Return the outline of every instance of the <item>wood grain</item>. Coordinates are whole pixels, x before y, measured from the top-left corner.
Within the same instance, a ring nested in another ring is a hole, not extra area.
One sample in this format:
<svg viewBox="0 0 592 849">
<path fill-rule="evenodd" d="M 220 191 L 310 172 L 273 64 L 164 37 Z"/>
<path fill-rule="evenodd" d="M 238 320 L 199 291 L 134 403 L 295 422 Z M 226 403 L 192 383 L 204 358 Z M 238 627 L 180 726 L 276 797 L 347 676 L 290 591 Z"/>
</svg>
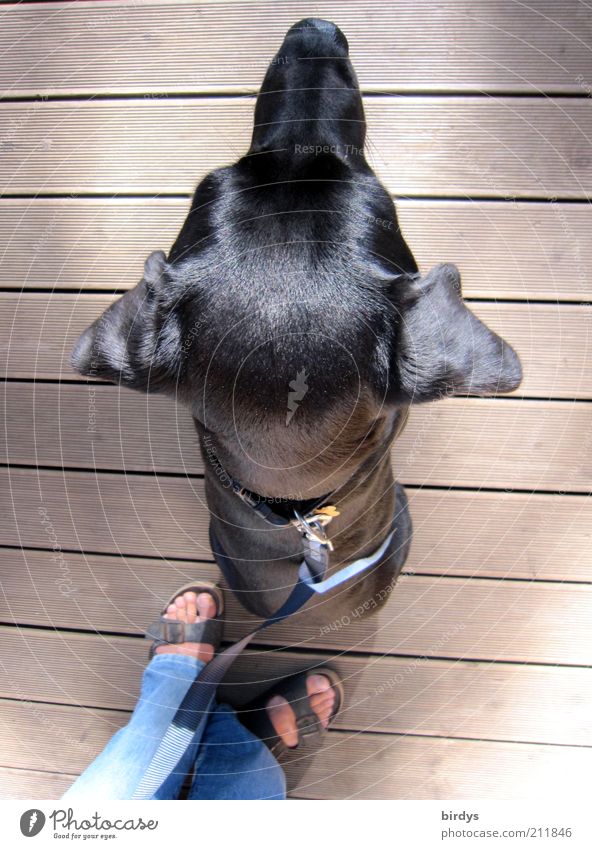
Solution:
<svg viewBox="0 0 592 849">
<path fill-rule="evenodd" d="M 539 0 L 532 8 L 509 0 L 338 3 L 320 0 L 313 14 L 335 20 L 346 32 L 365 96 L 369 162 L 397 201 L 401 227 L 423 271 L 440 261 L 456 262 L 475 313 L 519 350 L 526 376 L 520 390 L 508 399 L 456 399 L 416 409 L 392 456 L 397 476 L 407 484 L 415 531 L 411 555 L 388 603 L 375 617 L 362 617 L 344 601 L 342 619 L 311 627 L 300 616 L 265 632 L 234 668 L 220 696 L 238 705 L 285 675 L 323 663 L 336 667 L 345 681 L 347 701 L 321 757 L 302 757 L 287 768 L 292 798 L 587 799 L 592 740 L 592 500 L 592 394 L 590 298 L 592 207 L 592 113 L 589 108 L 591 19 L 582 2 Z M 218 577 L 209 546 L 201 460 L 190 416 L 168 400 L 77 380 L 66 361 L 74 339 L 112 300 L 139 280 L 147 253 L 171 245 L 185 216 L 194 186 L 209 170 L 236 160 L 249 146 L 255 92 L 288 26 L 313 11 L 301 0 L 172 0 L 0 4 L 0 373 L 4 383 L 0 470 L 0 738 L 0 797 L 57 799 L 121 726 L 135 704 L 148 649 L 140 635 L 171 591 L 192 577 Z M 229 595 L 224 639 L 235 640 L 255 623 Z"/>
<path fill-rule="evenodd" d="M 207 532 L 208 514 L 201 480 L 114 474 L 13 469 L 0 471 L 0 537 L 2 544 L 47 549 L 57 544 L 59 549 L 165 558 L 185 558 L 192 561 L 212 561 Z M 513 493 L 415 489 L 407 489 L 414 523 L 414 539 L 406 570 L 414 573 L 466 576 L 592 582 L 592 504 L 589 498 L 570 495 L 537 495 Z M 57 579 L 59 556 L 47 566 Z"/>
<path fill-rule="evenodd" d="M 344 596 L 342 612 L 337 620 L 325 621 L 322 615 L 322 599 L 318 601 L 317 618 L 323 625 L 308 624 L 298 615 L 263 632 L 257 638 L 258 643 L 297 650 L 322 649 L 373 654 L 391 654 L 483 660 L 590 665 L 592 661 L 592 624 L 590 617 L 592 589 L 589 585 L 465 578 L 403 575 L 388 602 L 375 616 L 360 616 Z M 111 596 L 109 587 L 114 586 L 113 599 L 94 608 L 94 602 L 85 603 L 84 587 L 72 567 L 67 574 L 60 561 L 47 556 L 31 560 L 31 570 L 40 561 L 48 565 L 39 578 L 39 602 L 34 603 L 36 592 L 33 582 L 32 611 L 22 611 L 23 605 L 19 600 L 8 600 L 5 620 L 24 623 L 139 633 L 154 617 L 155 602 L 147 603 L 148 593 L 143 592 L 143 614 L 132 601 L 128 611 L 128 589 L 117 589 L 117 581 L 100 562 L 96 568 L 105 588 L 98 590 Z M 256 620 L 229 598 L 229 611 L 225 619 L 225 639 L 237 640 L 254 627 Z M 158 593 L 163 601 L 182 581 L 165 569 L 167 591 Z M 210 577 L 217 576 L 217 568 L 204 564 Z M 157 587 L 158 576 L 150 589 Z M 64 572 L 69 582 L 63 583 Z"/>
<path fill-rule="evenodd" d="M 1 764 L 22 769 L 40 770 L 46 773 L 60 772 L 72 775 L 78 774 L 97 756 L 113 734 L 129 720 L 129 712 L 74 708 L 60 705 L 42 704 L 26 701 L 0 701 L 0 731 L 3 741 Z"/>
<path fill-rule="evenodd" d="M 398 195 L 460 197 L 587 199 L 592 191 L 592 158 L 588 149 L 592 128 L 592 115 L 587 97 L 564 100 L 517 98 L 392 96 L 368 98 L 365 108 L 368 127 L 368 160 L 389 191 Z M 201 99 L 153 99 L 0 103 L 0 124 L 11 127 L 0 161 L 0 194 L 188 194 L 208 171 L 230 163 L 246 153 L 250 140 L 254 99 L 205 98 Z"/>
<path fill-rule="evenodd" d="M 348 735 L 341 732 L 329 732 L 329 739 L 322 759 L 307 758 L 286 766 L 290 797 L 306 799 L 468 799 L 557 799 L 558 794 L 564 792 L 572 799 L 586 801 L 584 786 L 578 776 L 591 768 L 588 749 L 573 747 L 535 746 L 512 743 L 500 743 L 376 735 Z M 75 777 L 59 773 L 0 768 L 0 797 L 6 799 L 57 799 L 68 789 Z"/>
<path fill-rule="evenodd" d="M 250 650 L 236 662 L 219 698 L 239 706 L 272 686 L 284 676 L 328 663 L 341 674 L 347 694 L 347 707 L 336 720 L 335 729 L 513 741 L 544 742 L 566 745 L 591 745 L 592 729 L 588 709 L 592 685 L 592 671 L 584 669 L 400 657 L 356 657 L 345 654 Z M 146 654 L 145 642 L 128 638 L 62 634 L 42 631 L 15 633 L 15 629 L 1 628 L 0 633 L 8 648 L 30 660 L 40 677 L 40 686 L 22 681 L 11 687 L 15 664 L 5 660 L 7 678 L 1 683 L 1 694 L 12 701 L 0 701 L 0 720 L 18 725 L 20 712 L 21 728 L 6 734 L 7 741 L 14 741 L 14 754 L 2 762 L 21 767 L 33 767 L 28 729 L 36 716 L 39 731 L 69 750 L 64 761 L 44 761 L 43 770 L 61 768 L 68 772 L 81 768 L 90 753 L 85 744 L 94 740 L 88 723 L 96 719 L 95 727 L 107 726 L 112 732 L 111 711 L 132 709 L 138 696 Z M 68 746 L 64 746 L 63 724 L 54 722 L 55 713 L 44 701 L 86 707 L 86 719 L 68 734 Z M 110 709 L 104 722 L 102 709 Z"/>
<path fill-rule="evenodd" d="M 394 735 L 365 734 L 330 731 L 321 758 L 308 754 L 286 765 L 288 785 L 292 794 L 300 798 L 441 799 L 504 799 L 509 797 L 525 799 L 557 798 L 558 793 L 569 793 L 570 798 L 585 801 L 586 791 L 579 775 L 590 766 L 591 755 L 588 749 L 580 747 L 535 745 Z M 77 757 L 76 742 L 81 736 L 81 729 L 88 728 L 92 735 L 85 744 L 94 754 L 126 718 L 118 712 L 85 711 L 80 709 L 44 706 L 46 721 L 59 728 L 72 747 L 65 759 L 69 764 Z M 50 772 L 0 769 L 0 791 L 4 798 L 18 798 L 17 794 L 37 798 L 53 798 L 65 790 L 73 778 Z M 46 733 L 41 738 L 37 726 L 32 729 L 31 742 L 40 746 L 39 761 L 50 763 L 58 761 L 57 752 L 61 742 Z M 32 761 L 22 750 L 13 755 L 16 759 Z M 29 727 L 21 722 L 16 728 L 22 735 Z M 93 758 L 86 754 L 76 772 Z"/>
<path fill-rule="evenodd" d="M 591 33 L 585 6 L 572 0 L 557 3 L 541 0 L 533 7 L 518 6 L 509 0 L 428 2 L 418 5 L 408 0 L 396 3 L 367 0 L 362 5 L 319 1 L 313 7 L 301 0 L 285 2 L 141 2 L 130 0 L 126 2 L 22 4 L 2 8 L 0 48 L 5 59 L 0 74 L 0 90 L 9 95 L 179 92 L 242 92 L 257 88 L 288 27 L 311 13 L 337 22 L 349 39 L 351 56 L 363 87 L 369 90 L 460 90 L 470 92 L 581 92 L 578 77 L 589 75 L 589 55 L 585 47 Z"/>
<path fill-rule="evenodd" d="M 539 799 L 556 800 L 559 794 L 584 801 L 586 792 L 576 774 L 580 770 L 588 770 L 592 759 L 589 750 L 584 748 L 533 746 L 522 744 L 405 737 L 382 738 L 369 735 L 348 735 L 342 732 L 333 732 L 323 759 L 309 757 L 299 766 L 287 770 L 293 794 L 299 798 L 350 799 Z"/>
<path fill-rule="evenodd" d="M 397 477 L 406 484 L 421 485 L 493 487 L 589 493 L 592 467 L 592 418 L 589 404 L 578 403 L 480 399 L 450 399 L 414 409 L 407 429 L 394 446 L 392 455 Z M 106 384 L 41 384 L 13 382 L 4 385 L 4 430 L 0 438 L 0 463 L 109 470 L 172 472 L 184 475 L 204 472 L 195 429 L 190 413 L 163 396 L 146 395 Z"/>
<path fill-rule="evenodd" d="M 0 798 L 4 800 L 14 800 L 25 799 L 46 800 L 59 799 L 73 782 L 74 776 L 57 773 L 52 773 L 35 770 L 25 770 L 2 767 L 0 771 Z"/>
<path fill-rule="evenodd" d="M 589 301 L 592 260 L 592 208 L 586 204 L 432 200 L 397 200 L 401 227 L 423 271 L 444 260 L 455 262 L 461 270 L 465 297 Z M 0 199 L 0 242 L 3 246 L 0 267 L 0 285 L 6 288 L 93 289 L 117 290 L 130 288 L 142 278 L 144 258 L 154 249 L 169 249 L 188 211 L 189 199 L 150 198 Z"/>
</svg>

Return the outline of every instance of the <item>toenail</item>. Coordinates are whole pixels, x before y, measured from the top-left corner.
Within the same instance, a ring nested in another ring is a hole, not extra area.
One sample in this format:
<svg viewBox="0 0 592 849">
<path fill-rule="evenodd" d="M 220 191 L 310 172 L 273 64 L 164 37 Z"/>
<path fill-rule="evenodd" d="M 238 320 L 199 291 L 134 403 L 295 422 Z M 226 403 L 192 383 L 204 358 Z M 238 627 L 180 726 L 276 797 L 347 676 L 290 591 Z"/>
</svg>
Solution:
<svg viewBox="0 0 592 849">
<path fill-rule="evenodd" d="M 200 593 L 197 597 L 197 605 L 206 608 L 211 605 L 215 606 L 215 602 L 212 596 L 208 593 L 204 592 L 205 593 Z"/>
<path fill-rule="evenodd" d="M 314 674 L 309 677 L 309 681 L 317 692 L 324 692 L 332 689 L 332 684 L 326 676 L 318 674 Z"/>
</svg>

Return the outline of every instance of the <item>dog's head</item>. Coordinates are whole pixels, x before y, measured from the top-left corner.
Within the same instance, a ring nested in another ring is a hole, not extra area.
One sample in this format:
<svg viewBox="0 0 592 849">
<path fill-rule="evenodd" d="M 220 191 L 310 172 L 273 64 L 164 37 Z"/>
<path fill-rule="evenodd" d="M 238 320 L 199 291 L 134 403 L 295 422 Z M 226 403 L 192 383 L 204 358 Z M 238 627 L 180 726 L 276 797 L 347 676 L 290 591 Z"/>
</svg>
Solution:
<svg viewBox="0 0 592 849">
<path fill-rule="evenodd" d="M 511 391 L 521 382 L 521 368 L 514 350 L 476 318 L 462 300 L 459 271 L 452 265 L 438 265 L 422 278 L 398 228 L 394 205 L 363 157 L 365 125 L 361 98 L 344 35 L 331 23 L 310 18 L 292 27 L 267 73 L 256 107 L 251 150 L 233 166 L 210 173 L 197 188 L 189 215 L 167 259 L 160 250 L 147 257 L 143 280 L 105 311 L 81 336 L 71 357 L 75 370 L 141 390 L 166 392 L 188 406 L 209 437 L 225 467 L 252 490 L 274 497 L 309 498 L 339 486 L 360 464 L 389 439 L 409 405 L 453 394 L 484 394 Z"/>
</svg>

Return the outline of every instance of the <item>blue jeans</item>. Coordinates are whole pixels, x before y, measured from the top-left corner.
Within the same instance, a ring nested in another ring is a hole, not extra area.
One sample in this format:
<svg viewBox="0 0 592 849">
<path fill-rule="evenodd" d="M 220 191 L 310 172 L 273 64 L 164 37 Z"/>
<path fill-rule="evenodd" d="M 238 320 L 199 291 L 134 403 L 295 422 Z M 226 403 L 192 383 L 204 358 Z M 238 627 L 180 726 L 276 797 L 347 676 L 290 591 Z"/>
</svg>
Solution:
<svg viewBox="0 0 592 849">
<path fill-rule="evenodd" d="M 155 655 L 144 672 L 140 697 L 128 724 L 114 735 L 101 753 L 64 795 L 65 800 L 85 800 L 130 799 L 139 783 L 169 724 L 196 675 L 206 665 L 201 661 L 185 655 L 165 653 Z M 286 799 L 285 777 L 280 765 L 262 742 L 242 726 L 232 708 L 215 703 L 206 722 L 173 772 L 161 786 L 153 799 L 177 799 L 188 774 L 193 774 L 187 799 Z"/>
</svg>

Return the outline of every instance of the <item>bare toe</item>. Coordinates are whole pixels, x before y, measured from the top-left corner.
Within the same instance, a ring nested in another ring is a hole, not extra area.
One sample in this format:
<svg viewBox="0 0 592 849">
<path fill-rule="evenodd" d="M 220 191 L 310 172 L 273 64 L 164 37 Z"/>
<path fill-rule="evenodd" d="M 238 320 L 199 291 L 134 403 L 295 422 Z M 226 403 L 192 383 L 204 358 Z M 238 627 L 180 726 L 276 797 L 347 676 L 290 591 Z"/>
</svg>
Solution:
<svg viewBox="0 0 592 849">
<path fill-rule="evenodd" d="M 316 694 L 310 697 L 311 708 L 315 712 L 324 728 L 328 727 L 329 720 L 333 709 L 334 699 L 331 695 L 331 692 L 326 694 Z"/>
<path fill-rule="evenodd" d="M 194 592 L 185 592 L 184 595 L 186 610 L 186 621 L 190 623 L 195 622 L 198 614 L 197 609 L 197 594 Z"/>
<path fill-rule="evenodd" d="M 173 603 L 169 604 L 163 618 L 184 622 L 191 623 L 205 619 L 214 618 L 217 612 L 217 607 L 215 599 L 209 592 L 203 592 L 198 595 L 193 591 L 188 591 L 176 597 Z M 167 644 L 156 647 L 155 653 L 160 654 L 164 653 L 181 654 L 192 656 L 207 663 L 212 660 L 214 653 L 214 648 L 211 644 L 185 642 L 176 644 Z"/>
<path fill-rule="evenodd" d="M 330 680 L 325 675 L 313 674 L 306 678 L 307 691 L 311 708 L 317 716 L 323 727 L 327 728 L 334 709 L 336 694 Z M 285 745 L 291 748 L 298 745 L 298 733 L 295 714 L 291 705 L 285 698 L 279 695 L 271 696 L 266 706 L 270 720 L 276 732 L 282 739 Z"/>
<path fill-rule="evenodd" d="M 197 611 L 200 618 L 214 618 L 216 614 L 216 604 L 215 600 L 211 594 L 205 592 L 199 594 L 196 599 Z"/>
<path fill-rule="evenodd" d="M 334 707 L 336 695 L 330 680 L 325 675 L 319 674 L 314 674 L 307 677 L 307 691 L 309 695 L 312 708 L 325 728 L 327 727 Z"/>
<path fill-rule="evenodd" d="M 279 695 L 276 695 L 271 697 L 266 706 L 267 711 L 275 731 L 282 739 L 285 745 L 289 747 L 295 747 L 298 742 L 298 735 L 294 713 L 290 705 L 285 698 Z"/>
<path fill-rule="evenodd" d="M 176 609 L 176 617 L 178 621 L 187 622 L 187 611 L 185 599 L 183 595 L 176 597 L 175 601 Z"/>
</svg>

